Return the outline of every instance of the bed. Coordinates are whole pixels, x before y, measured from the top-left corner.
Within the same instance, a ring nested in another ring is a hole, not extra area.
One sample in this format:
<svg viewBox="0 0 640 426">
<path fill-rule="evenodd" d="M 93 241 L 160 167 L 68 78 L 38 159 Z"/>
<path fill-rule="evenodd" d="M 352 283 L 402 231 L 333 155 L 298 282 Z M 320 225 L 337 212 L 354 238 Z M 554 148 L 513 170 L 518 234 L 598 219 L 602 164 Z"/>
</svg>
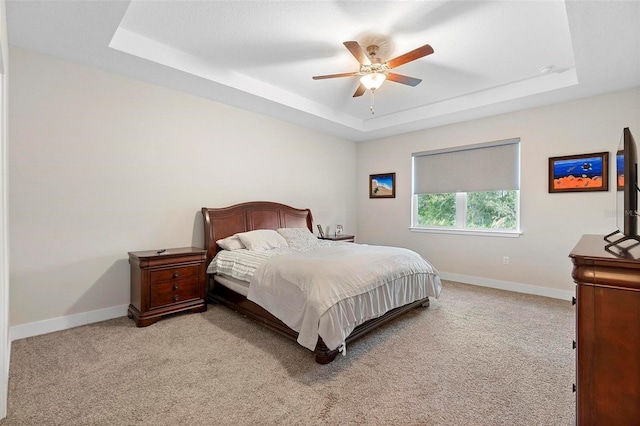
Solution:
<svg viewBox="0 0 640 426">
<path fill-rule="evenodd" d="M 438 296 L 441 286 L 437 271 L 433 267 L 430 274 L 419 274 L 422 284 L 419 290 L 411 290 L 409 296 L 402 296 L 402 305 L 394 306 L 389 310 L 365 321 L 363 315 L 359 324 L 348 327 L 341 325 L 335 326 L 335 318 L 327 318 L 332 314 L 345 316 L 341 306 L 332 306 L 319 323 L 313 318 L 309 323 L 319 326 L 311 345 L 307 325 L 301 329 L 295 325 L 287 326 L 279 317 L 291 325 L 291 320 L 278 311 L 277 301 L 270 304 L 256 296 L 254 277 L 251 286 L 248 285 L 249 277 L 239 281 L 228 274 L 218 273 L 207 273 L 207 288 L 206 297 L 208 302 L 223 304 L 246 316 L 258 321 L 268 328 L 300 343 L 315 352 L 315 361 L 321 364 L 331 363 L 341 351 L 345 355 L 347 345 L 370 331 L 416 307 L 429 307 L 429 296 Z M 259 230 L 297 231 L 312 232 L 313 218 L 310 209 L 299 209 L 273 202 L 258 201 L 239 204 L 222 208 L 202 208 L 207 259 L 207 265 L 212 266 L 212 260 L 219 262 L 223 255 L 232 255 L 228 250 L 224 250 L 216 243 L 221 240 L 233 238 L 237 235 Z M 375 256 L 380 248 L 350 243 L 318 242 L 319 247 L 304 253 L 292 253 L 287 256 L 297 256 L 292 258 L 281 255 L 269 257 L 268 262 L 280 262 L 280 267 L 297 263 L 304 258 L 315 256 L 315 251 L 329 255 L 333 252 L 346 253 L 357 251 Z M 331 327 L 342 330 L 342 337 L 330 336 L 326 330 Z M 429 263 L 410 250 L 396 248 L 386 248 L 410 252 L 422 262 Z M 263 271 L 273 269 L 257 267 L 255 273 L 264 279 Z M 396 285 L 402 285 L 409 289 L 410 284 L 398 279 Z M 336 345 L 336 339 L 342 340 L 341 344 Z M 397 289 L 386 291 L 399 293 Z M 285 288 L 283 281 L 280 291 Z M 336 257 L 345 257 L 342 253 Z M 259 304 L 251 300 L 260 300 Z M 239 253 L 247 250 L 236 250 Z M 301 338 L 306 339 L 304 345 Z M 253 295 L 247 293 L 253 290 Z"/>
</svg>

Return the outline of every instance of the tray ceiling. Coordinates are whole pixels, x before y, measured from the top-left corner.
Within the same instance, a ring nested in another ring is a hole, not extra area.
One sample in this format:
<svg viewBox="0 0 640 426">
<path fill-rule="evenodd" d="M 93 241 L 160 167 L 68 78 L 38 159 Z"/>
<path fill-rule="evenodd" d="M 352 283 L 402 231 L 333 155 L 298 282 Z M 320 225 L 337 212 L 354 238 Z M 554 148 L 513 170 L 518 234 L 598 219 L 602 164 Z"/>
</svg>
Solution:
<svg viewBox="0 0 640 426">
<path fill-rule="evenodd" d="M 360 141 L 638 86 L 640 84 L 640 2 L 544 1 L 386 1 L 366 2 L 344 1 L 42 1 L 8 1 L 7 16 L 10 44 L 183 91 L 352 140 Z M 428 43 L 436 53 L 399 67 L 394 72 L 422 79 L 422 84 L 412 87 L 387 81 L 375 93 L 375 115 L 369 113 L 371 98 L 368 93 L 359 98 L 351 97 L 359 82 L 357 77 L 312 81 L 313 75 L 358 71 L 358 62 L 341 43 L 355 39 L 364 47 L 372 43 L 380 46 L 379 56 L 386 60 Z"/>
</svg>

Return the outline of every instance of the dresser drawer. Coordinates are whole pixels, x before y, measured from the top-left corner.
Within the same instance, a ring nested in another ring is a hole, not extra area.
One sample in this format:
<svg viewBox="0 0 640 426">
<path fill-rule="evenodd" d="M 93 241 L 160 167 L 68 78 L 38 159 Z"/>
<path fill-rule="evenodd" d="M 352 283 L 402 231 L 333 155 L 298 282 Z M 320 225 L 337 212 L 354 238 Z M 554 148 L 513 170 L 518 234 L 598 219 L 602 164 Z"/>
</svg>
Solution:
<svg viewBox="0 0 640 426">
<path fill-rule="evenodd" d="M 179 303 L 200 297 L 199 278 L 196 274 L 185 279 L 178 279 L 171 281 L 166 281 L 156 284 L 152 284 L 150 290 L 150 308 L 156 308 L 176 303 Z"/>
<path fill-rule="evenodd" d="M 159 283 L 164 281 L 175 280 L 181 280 L 188 277 L 197 276 L 199 272 L 199 265 L 194 265 L 190 266 L 177 267 L 159 270 L 151 271 L 150 274 L 150 284 Z"/>
</svg>

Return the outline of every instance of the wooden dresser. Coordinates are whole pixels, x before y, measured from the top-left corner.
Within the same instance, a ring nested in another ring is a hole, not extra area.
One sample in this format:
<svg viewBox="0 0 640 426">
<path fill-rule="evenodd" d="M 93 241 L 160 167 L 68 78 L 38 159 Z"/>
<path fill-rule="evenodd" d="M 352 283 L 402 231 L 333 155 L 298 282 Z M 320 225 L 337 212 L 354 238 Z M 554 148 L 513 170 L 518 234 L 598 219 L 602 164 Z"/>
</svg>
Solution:
<svg viewBox="0 0 640 426">
<path fill-rule="evenodd" d="M 640 425 L 640 245 L 625 252 L 616 249 L 617 256 L 604 250 L 605 242 L 602 235 L 584 235 L 569 255 L 574 265 L 572 275 L 576 284 L 576 393 L 576 421 L 578 426 L 601 425 Z"/>
<path fill-rule="evenodd" d="M 205 276 L 206 250 L 194 247 L 167 249 L 163 251 L 152 251 L 130 252 L 129 259 L 131 274 L 131 303 L 128 310 L 128 316 L 133 319 L 138 327 L 148 326 L 159 320 L 166 314 L 189 310 L 196 312 L 206 311 L 207 307 L 205 299 Z"/>
</svg>

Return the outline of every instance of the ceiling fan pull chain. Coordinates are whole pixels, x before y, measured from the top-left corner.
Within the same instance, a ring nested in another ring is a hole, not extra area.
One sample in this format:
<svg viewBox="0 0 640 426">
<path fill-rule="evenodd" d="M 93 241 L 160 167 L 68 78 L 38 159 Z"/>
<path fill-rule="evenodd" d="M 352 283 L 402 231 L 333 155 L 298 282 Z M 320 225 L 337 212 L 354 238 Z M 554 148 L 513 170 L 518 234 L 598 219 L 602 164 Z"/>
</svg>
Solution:
<svg viewBox="0 0 640 426">
<path fill-rule="evenodd" d="M 375 113 L 374 106 L 374 99 L 375 101 L 374 95 L 374 91 L 372 90 L 370 91 L 371 95 L 370 110 L 372 115 L 376 114 Z"/>
</svg>

